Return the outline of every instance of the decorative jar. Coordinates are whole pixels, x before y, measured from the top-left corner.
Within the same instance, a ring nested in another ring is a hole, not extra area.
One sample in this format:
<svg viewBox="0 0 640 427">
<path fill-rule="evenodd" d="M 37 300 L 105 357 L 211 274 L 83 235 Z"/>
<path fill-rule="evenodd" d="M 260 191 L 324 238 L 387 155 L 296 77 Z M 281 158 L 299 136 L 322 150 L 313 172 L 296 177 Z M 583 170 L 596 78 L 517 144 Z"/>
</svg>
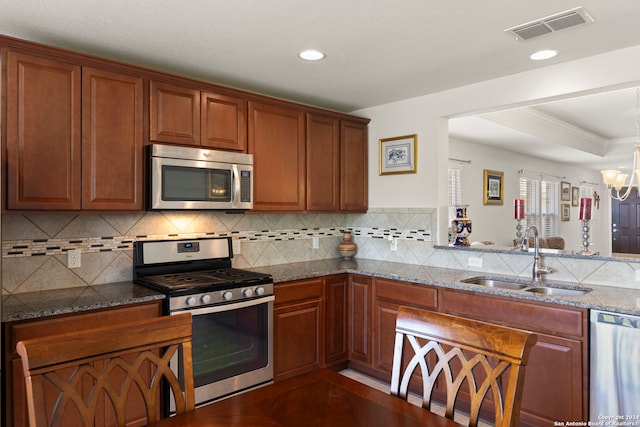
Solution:
<svg viewBox="0 0 640 427">
<path fill-rule="evenodd" d="M 352 241 L 352 234 L 350 230 L 346 230 L 342 232 L 343 234 L 343 239 L 338 246 L 338 251 L 340 255 L 341 255 L 343 259 L 348 260 L 352 259 L 356 255 L 358 247 L 356 243 Z"/>
<path fill-rule="evenodd" d="M 455 206 L 456 216 L 451 223 L 451 234 L 454 240 L 453 242 L 453 246 L 470 246 L 468 238 L 472 230 L 472 221 L 468 218 L 466 213 L 467 205 L 458 205 L 460 206 Z"/>
</svg>

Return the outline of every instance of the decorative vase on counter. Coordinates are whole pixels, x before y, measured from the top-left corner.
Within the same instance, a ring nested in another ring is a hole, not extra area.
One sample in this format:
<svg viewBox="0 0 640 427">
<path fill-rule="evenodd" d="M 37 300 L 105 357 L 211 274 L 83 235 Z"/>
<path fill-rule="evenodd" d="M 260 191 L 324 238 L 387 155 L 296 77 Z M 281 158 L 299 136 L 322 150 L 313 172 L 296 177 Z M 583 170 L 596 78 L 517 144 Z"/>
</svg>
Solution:
<svg viewBox="0 0 640 427">
<path fill-rule="evenodd" d="M 472 221 L 468 218 L 466 213 L 467 205 L 458 205 L 460 206 L 455 206 L 456 216 L 451 223 L 451 234 L 454 240 L 453 242 L 453 246 L 470 246 L 468 237 L 471 233 L 472 227 Z"/>
<path fill-rule="evenodd" d="M 344 260 L 349 260 L 353 258 L 357 252 L 357 244 L 352 241 L 352 235 L 351 231 L 346 230 L 342 232 L 343 234 L 343 238 L 342 242 L 338 246 L 338 251 Z"/>
</svg>

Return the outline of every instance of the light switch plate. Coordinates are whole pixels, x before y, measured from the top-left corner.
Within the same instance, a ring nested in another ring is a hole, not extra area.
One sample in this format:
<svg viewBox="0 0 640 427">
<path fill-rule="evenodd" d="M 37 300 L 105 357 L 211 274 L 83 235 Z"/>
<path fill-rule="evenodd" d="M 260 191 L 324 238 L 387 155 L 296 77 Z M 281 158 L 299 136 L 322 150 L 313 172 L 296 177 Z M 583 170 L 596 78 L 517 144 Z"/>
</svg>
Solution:
<svg viewBox="0 0 640 427">
<path fill-rule="evenodd" d="M 317 236 L 313 236 L 312 239 L 312 249 L 318 249 L 319 247 L 319 237 Z"/>
</svg>

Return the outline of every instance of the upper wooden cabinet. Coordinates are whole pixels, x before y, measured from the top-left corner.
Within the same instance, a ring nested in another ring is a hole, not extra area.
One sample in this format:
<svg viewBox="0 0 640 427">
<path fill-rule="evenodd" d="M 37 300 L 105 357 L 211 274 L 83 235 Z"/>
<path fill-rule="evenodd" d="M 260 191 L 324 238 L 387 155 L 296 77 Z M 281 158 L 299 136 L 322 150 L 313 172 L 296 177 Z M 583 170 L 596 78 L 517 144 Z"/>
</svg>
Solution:
<svg viewBox="0 0 640 427">
<path fill-rule="evenodd" d="M 338 211 L 340 207 L 340 121 L 336 118 L 313 114 L 308 114 L 307 119 L 307 175 L 306 179 L 307 191 L 307 211 Z"/>
<path fill-rule="evenodd" d="M 305 114 L 301 109 L 287 108 L 264 103 L 249 102 L 249 139 L 248 152 L 254 155 L 254 210 L 304 212 L 306 203 L 305 196 L 306 187 L 305 182 L 306 178 L 305 167 L 306 163 L 305 150 Z"/>
<path fill-rule="evenodd" d="M 367 153 L 368 149 L 367 140 L 368 142 L 367 128 L 366 124 L 342 120 L 340 129 L 341 139 L 340 186 L 341 190 L 340 205 L 340 211 L 357 212 L 366 212 L 368 208 L 368 159 Z"/>
<path fill-rule="evenodd" d="M 8 50 L 7 58 L 7 208 L 21 210 L 142 210 L 142 78 L 79 66 L 46 57 L 16 52 Z"/>
<path fill-rule="evenodd" d="M 144 207 L 142 191 L 143 185 L 143 131 L 142 127 L 143 99 L 143 78 L 86 67 L 82 71 L 82 196 L 82 210 L 140 210 Z"/>
<path fill-rule="evenodd" d="M 7 209 L 45 209 L 78 210 L 81 206 L 81 67 L 70 63 L 10 51 L 6 53 L 7 103 L 6 117 L 7 139 L 6 143 L 7 163 Z"/>
<path fill-rule="evenodd" d="M 149 137 L 151 141 L 193 145 L 213 148 L 246 152 L 247 146 L 247 101 L 243 98 L 213 93 L 166 83 L 150 81 L 149 108 Z"/>
<path fill-rule="evenodd" d="M 307 119 L 307 211 L 330 212 L 342 211 L 347 212 L 366 212 L 368 207 L 367 164 L 367 124 L 342 120 L 337 118 L 309 113 Z"/>
<path fill-rule="evenodd" d="M 196 145 L 200 145 L 200 91 L 179 86 L 151 81 L 149 99 L 149 136 L 151 141 Z"/>
</svg>

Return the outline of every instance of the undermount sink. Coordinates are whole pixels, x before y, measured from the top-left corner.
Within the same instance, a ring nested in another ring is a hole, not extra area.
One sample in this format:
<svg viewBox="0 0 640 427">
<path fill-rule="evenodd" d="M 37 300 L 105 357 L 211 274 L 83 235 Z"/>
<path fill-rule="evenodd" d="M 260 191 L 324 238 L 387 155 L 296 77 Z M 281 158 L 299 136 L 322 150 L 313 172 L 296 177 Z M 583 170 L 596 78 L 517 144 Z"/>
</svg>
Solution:
<svg viewBox="0 0 640 427">
<path fill-rule="evenodd" d="M 473 277 L 468 279 L 462 280 L 462 282 L 496 288 L 505 289 L 510 289 L 517 290 L 522 289 L 527 287 L 529 285 L 509 281 L 497 279 L 493 279 L 484 277 Z"/>
<path fill-rule="evenodd" d="M 583 295 L 591 291 L 588 289 L 572 289 L 552 287 L 545 287 L 541 286 L 539 287 L 531 287 L 525 290 L 528 292 L 545 295 L 554 296 L 578 296 Z"/>
<path fill-rule="evenodd" d="M 535 294 L 550 296 L 578 296 L 583 295 L 591 291 L 591 289 L 576 289 L 537 285 L 532 282 L 528 283 L 521 283 L 510 281 L 507 279 L 501 279 L 479 276 L 461 280 L 464 283 L 472 284 L 501 289 L 518 290 L 523 290 Z"/>
</svg>

